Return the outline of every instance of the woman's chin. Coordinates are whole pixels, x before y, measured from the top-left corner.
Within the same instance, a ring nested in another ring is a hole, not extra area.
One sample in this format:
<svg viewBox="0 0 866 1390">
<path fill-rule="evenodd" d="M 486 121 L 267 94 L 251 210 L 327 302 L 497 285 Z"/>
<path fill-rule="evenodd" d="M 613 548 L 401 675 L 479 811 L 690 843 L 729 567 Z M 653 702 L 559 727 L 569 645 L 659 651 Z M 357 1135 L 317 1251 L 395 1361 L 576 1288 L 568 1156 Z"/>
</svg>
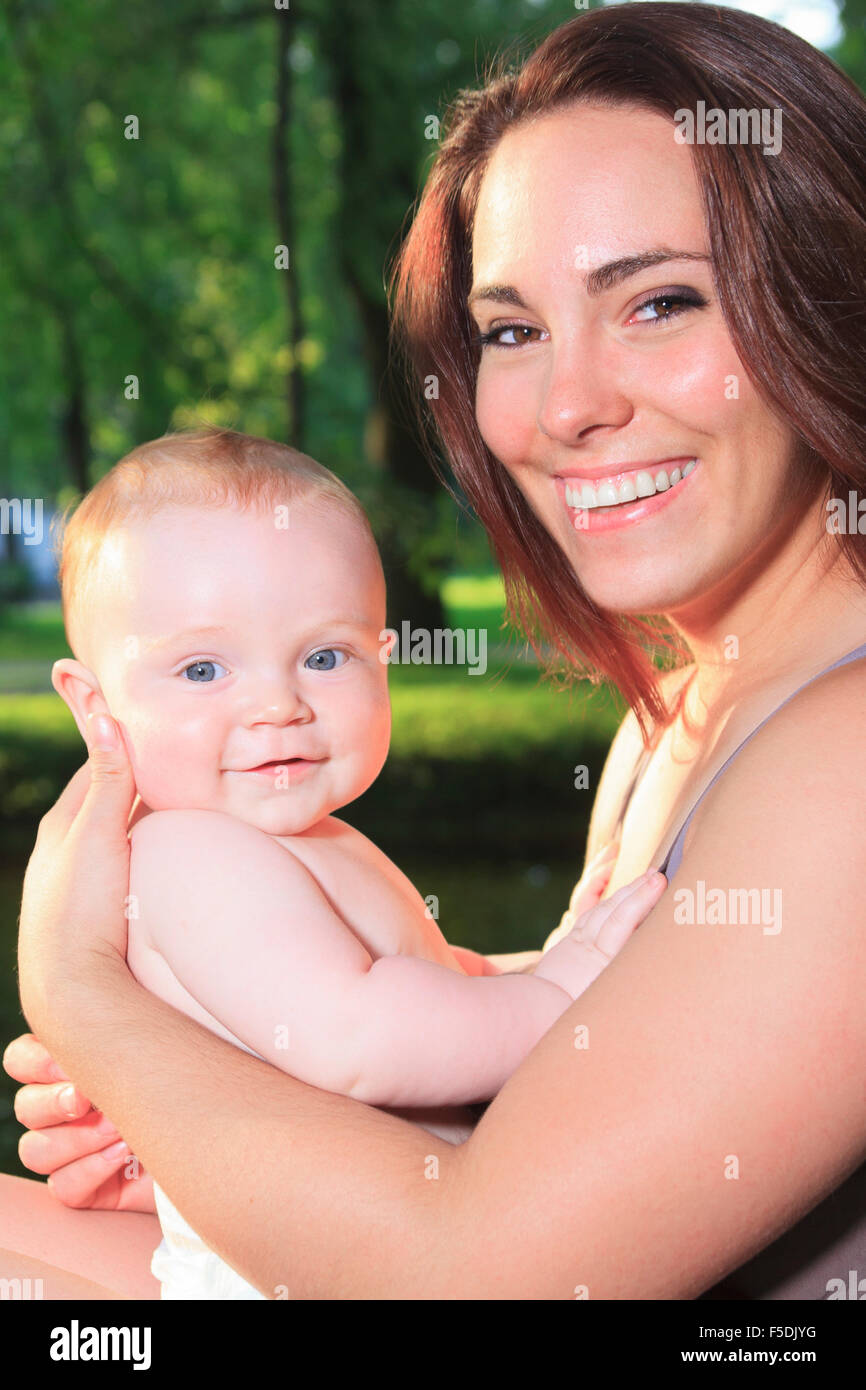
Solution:
<svg viewBox="0 0 866 1390">
<path fill-rule="evenodd" d="M 607 612 L 627 617 L 640 617 L 670 613 L 681 606 L 688 598 L 693 597 L 693 586 L 685 583 L 676 584 L 670 583 L 670 577 L 652 579 L 648 578 L 626 582 L 621 575 L 587 575 L 576 568 L 575 572 L 587 597 L 599 608 Z"/>
</svg>

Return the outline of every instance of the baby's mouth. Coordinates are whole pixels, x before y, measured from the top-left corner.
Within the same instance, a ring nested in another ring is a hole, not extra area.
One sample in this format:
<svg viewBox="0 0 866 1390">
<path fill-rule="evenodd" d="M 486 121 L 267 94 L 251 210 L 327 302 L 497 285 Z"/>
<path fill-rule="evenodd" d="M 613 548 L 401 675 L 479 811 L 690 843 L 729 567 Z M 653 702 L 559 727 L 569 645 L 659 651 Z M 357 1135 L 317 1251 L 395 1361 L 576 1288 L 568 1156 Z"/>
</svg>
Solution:
<svg viewBox="0 0 866 1390">
<path fill-rule="evenodd" d="M 228 769 L 233 775 L 256 780 L 264 786 L 273 787 L 292 785 L 312 775 L 318 767 L 324 763 L 325 758 L 315 758 L 293 757 L 269 761 L 245 768 Z"/>
<path fill-rule="evenodd" d="M 249 771 L 266 771 L 272 769 L 277 769 L 284 766 L 310 761 L 309 760 L 297 757 L 266 762 L 247 769 Z"/>
<path fill-rule="evenodd" d="M 278 772 L 282 769 L 291 768 L 300 769 L 313 766 L 322 761 L 322 759 L 312 759 L 300 757 L 293 757 L 269 761 L 243 770 L 244 772 L 265 774 Z"/>
</svg>

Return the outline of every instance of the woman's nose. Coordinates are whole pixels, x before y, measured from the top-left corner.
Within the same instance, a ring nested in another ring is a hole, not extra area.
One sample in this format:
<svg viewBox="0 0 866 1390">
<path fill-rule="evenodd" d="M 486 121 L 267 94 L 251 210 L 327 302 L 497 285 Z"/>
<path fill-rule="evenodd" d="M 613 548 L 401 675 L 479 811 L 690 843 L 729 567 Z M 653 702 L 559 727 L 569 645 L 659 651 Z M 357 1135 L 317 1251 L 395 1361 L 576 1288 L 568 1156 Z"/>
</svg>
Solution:
<svg viewBox="0 0 866 1390">
<path fill-rule="evenodd" d="M 552 346 L 545 375 L 542 381 L 537 421 L 540 432 L 558 443 L 572 445 L 583 441 L 591 430 L 601 428 L 623 428 L 633 415 L 633 405 L 618 373 L 615 352 L 605 351 L 604 346 L 575 340 Z"/>
</svg>

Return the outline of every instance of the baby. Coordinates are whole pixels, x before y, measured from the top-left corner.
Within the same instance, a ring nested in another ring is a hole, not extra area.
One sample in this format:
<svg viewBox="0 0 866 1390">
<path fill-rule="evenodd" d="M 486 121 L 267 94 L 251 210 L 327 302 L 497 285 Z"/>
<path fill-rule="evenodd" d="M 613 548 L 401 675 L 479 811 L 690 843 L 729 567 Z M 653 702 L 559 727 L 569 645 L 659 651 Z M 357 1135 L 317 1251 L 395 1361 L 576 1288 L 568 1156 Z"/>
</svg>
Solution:
<svg viewBox="0 0 866 1390">
<path fill-rule="evenodd" d="M 665 880 L 647 875 L 605 902 L 598 902 L 611 863 L 596 864 L 583 901 L 596 904 L 572 926 L 579 900 L 532 973 L 507 973 L 471 951 L 449 947 L 415 887 L 373 843 L 332 813 L 359 797 L 374 782 L 386 758 L 390 734 L 384 575 L 369 523 L 357 500 L 330 471 L 288 447 L 229 431 L 207 430 L 156 439 L 129 454 L 91 490 L 65 526 L 60 572 L 66 630 L 75 658 L 55 662 L 52 681 L 82 729 L 89 713 L 109 711 L 122 731 L 140 794 L 131 818 L 128 964 L 141 984 L 215 1033 L 306 1082 L 405 1115 L 453 1143 L 467 1138 L 474 1118 L 465 1105 L 490 1099 L 547 1030 L 609 962 L 660 896 Z M 154 1184 L 163 1240 L 152 1261 L 165 1299 L 263 1298 L 205 1245 Z"/>
</svg>

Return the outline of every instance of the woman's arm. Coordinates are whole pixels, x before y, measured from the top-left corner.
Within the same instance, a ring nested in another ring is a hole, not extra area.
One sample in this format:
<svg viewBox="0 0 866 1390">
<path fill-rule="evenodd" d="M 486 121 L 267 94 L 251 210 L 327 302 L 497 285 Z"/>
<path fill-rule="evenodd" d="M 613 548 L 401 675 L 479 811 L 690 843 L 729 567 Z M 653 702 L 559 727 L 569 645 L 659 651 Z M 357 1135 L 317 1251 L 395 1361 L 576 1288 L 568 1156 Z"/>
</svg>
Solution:
<svg viewBox="0 0 866 1390">
<path fill-rule="evenodd" d="M 866 768 L 861 692 L 847 668 L 800 693 L 748 746 L 701 805 L 676 882 L 619 957 L 548 1033 L 491 1104 L 470 1141 L 456 1149 L 391 1116 L 307 1087 L 223 1042 L 146 994 L 129 976 L 115 941 L 121 895 L 108 922 L 101 896 L 77 880 L 22 914 L 22 990 L 28 1019 L 62 1064 L 113 1117 L 150 1170 L 205 1240 L 263 1291 L 303 1298 L 576 1298 L 691 1298 L 750 1257 L 840 1183 L 866 1152 L 862 1081 L 866 1059 L 866 952 L 859 869 L 865 832 L 862 790 Z M 782 891 L 783 929 L 678 921 L 700 881 L 730 896 L 754 887 Z M 103 842 L 86 814 L 71 834 L 78 848 L 99 857 Z M 63 835 L 55 853 L 61 882 L 70 871 Z M 831 749 L 822 738 L 829 722 L 836 735 Z"/>
</svg>

